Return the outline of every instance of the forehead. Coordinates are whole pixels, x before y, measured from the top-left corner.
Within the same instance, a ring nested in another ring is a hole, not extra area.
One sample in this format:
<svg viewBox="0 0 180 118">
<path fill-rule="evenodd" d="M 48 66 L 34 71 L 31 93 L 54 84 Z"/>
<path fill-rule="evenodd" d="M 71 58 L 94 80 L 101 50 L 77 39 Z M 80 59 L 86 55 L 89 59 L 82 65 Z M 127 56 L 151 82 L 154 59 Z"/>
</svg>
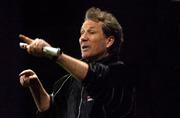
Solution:
<svg viewBox="0 0 180 118">
<path fill-rule="evenodd" d="M 96 22 L 92 20 L 85 20 L 81 28 L 82 29 L 92 29 L 90 28 L 94 29 L 92 28 L 101 29 L 103 24 L 102 22 Z"/>
</svg>

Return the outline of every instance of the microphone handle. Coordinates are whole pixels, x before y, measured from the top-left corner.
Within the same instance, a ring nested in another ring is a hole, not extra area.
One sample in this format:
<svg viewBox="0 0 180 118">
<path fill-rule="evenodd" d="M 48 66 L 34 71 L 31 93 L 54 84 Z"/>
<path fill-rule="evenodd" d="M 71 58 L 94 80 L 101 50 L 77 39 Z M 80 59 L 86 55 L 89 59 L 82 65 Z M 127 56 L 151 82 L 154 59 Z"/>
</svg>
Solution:
<svg viewBox="0 0 180 118">
<path fill-rule="evenodd" d="M 45 46 L 44 48 L 43 46 L 43 52 L 45 55 L 52 56 L 52 57 L 57 56 L 62 53 L 61 49 L 59 48 L 57 48 Z M 19 44 L 20 48 L 25 49 L 28 44 L 26 43 L 20 42 Z"/>
<path fill-rule="evenodd" d="M 49 55 L 53 57 L 58 56 L 60 53 L 61 55 L 61 49 L 59 48 L 49 47 L 45 46 L 44 48 L 43 46 L 43 53 Z"/>
</svg>

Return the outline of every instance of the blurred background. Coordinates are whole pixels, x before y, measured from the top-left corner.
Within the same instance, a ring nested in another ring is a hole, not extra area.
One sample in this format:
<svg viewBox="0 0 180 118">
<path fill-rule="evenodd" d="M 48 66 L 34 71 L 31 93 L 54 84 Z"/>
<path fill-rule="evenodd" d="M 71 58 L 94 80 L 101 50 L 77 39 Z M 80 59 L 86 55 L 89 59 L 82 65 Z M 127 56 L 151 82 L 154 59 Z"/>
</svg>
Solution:
<svg viewBox="0 0 180 118">
<path fill-rule="evenodd" d="M 123 61 L 128 64 L 136 66 L 138 74 L 137 85 L 137 118 L 178 118 L 180 115 L 179 111 L 180 101 L 180 1 L 176 0 L 127 0 L 81 0 L 77 1 L 67 0 L 63 1 L 41 0 L 0 0 L 0 7 L 0 72 L 0 118 L 35 118 L 36 110 L 37 110 L 28 88 L 24 88 L 20 85 L 18 75 L 22 70 L 30 68 L 34 70 L 38 75 L 47 91 L 51 92 L 53 83 L 63 75 L 67 73 L 64 70 L 54 63 L 47 59 L 35 57 L 27 54 L 26 51 L 19 48 L 19 40 L 18 35 L 23 34 L 33 38 L 43 38 L 53 46 L 62 48 L 65 53 L 77 58 L 81 58 L 78 41 L 80 28 L 83 21 L 85 12 L 88 8 L 93 6 L 101 8 L 103 10 L 109 11 L 115 15 L 122 26 L 124 31 L 125 42 L 122 48 L 121 56 Z"/>
</svg>

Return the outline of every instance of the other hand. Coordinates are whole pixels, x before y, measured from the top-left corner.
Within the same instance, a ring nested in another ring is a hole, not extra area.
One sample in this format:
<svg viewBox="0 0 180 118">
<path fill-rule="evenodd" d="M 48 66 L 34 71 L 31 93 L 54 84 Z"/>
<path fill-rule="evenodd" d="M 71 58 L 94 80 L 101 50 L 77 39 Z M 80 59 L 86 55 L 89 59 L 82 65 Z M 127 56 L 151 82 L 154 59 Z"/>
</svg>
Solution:
<svg viewBox="0 0 180 118">
<path fill-rule="evenodd" d="M 38 77 L 34 71 L 30 69 L 28 69 L 23 71 L 19 74 L 19 76 L 20 82 L 23 87 L 31 87 L 29 86 L 33 85 L 34 82 L 38 81 Z"/>
</svg>

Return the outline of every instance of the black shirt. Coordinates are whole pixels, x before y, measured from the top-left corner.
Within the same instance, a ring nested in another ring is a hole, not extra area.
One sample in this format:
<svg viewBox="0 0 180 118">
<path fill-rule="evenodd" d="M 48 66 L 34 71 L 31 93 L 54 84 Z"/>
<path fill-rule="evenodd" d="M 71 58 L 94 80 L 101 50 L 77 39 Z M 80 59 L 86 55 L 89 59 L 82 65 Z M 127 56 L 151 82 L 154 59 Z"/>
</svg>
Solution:
<svg viewBox="0 0 180 118">
<path fill-rule="evenodd" d="M 134 74 L 131 68 L 127 67 L 123 62 L 119 61 L 115 58 L 112 55 L 101 60 L 88 62 L 89 66 L 88 72 L 86 77 L 84 81 L 77 80 L 70 75 L 66 75 L 58 80 L 55 84 L 53 89 L 53 93 L 51 95 L 51 105 L 50 109 L 45 112 L 39 113 L 39 111 L 37 117 L 44 118 L 135 118 L 135 87 L 134 83 L 136 78 L 132 78 L 132 74 Z"/>
</svg>

